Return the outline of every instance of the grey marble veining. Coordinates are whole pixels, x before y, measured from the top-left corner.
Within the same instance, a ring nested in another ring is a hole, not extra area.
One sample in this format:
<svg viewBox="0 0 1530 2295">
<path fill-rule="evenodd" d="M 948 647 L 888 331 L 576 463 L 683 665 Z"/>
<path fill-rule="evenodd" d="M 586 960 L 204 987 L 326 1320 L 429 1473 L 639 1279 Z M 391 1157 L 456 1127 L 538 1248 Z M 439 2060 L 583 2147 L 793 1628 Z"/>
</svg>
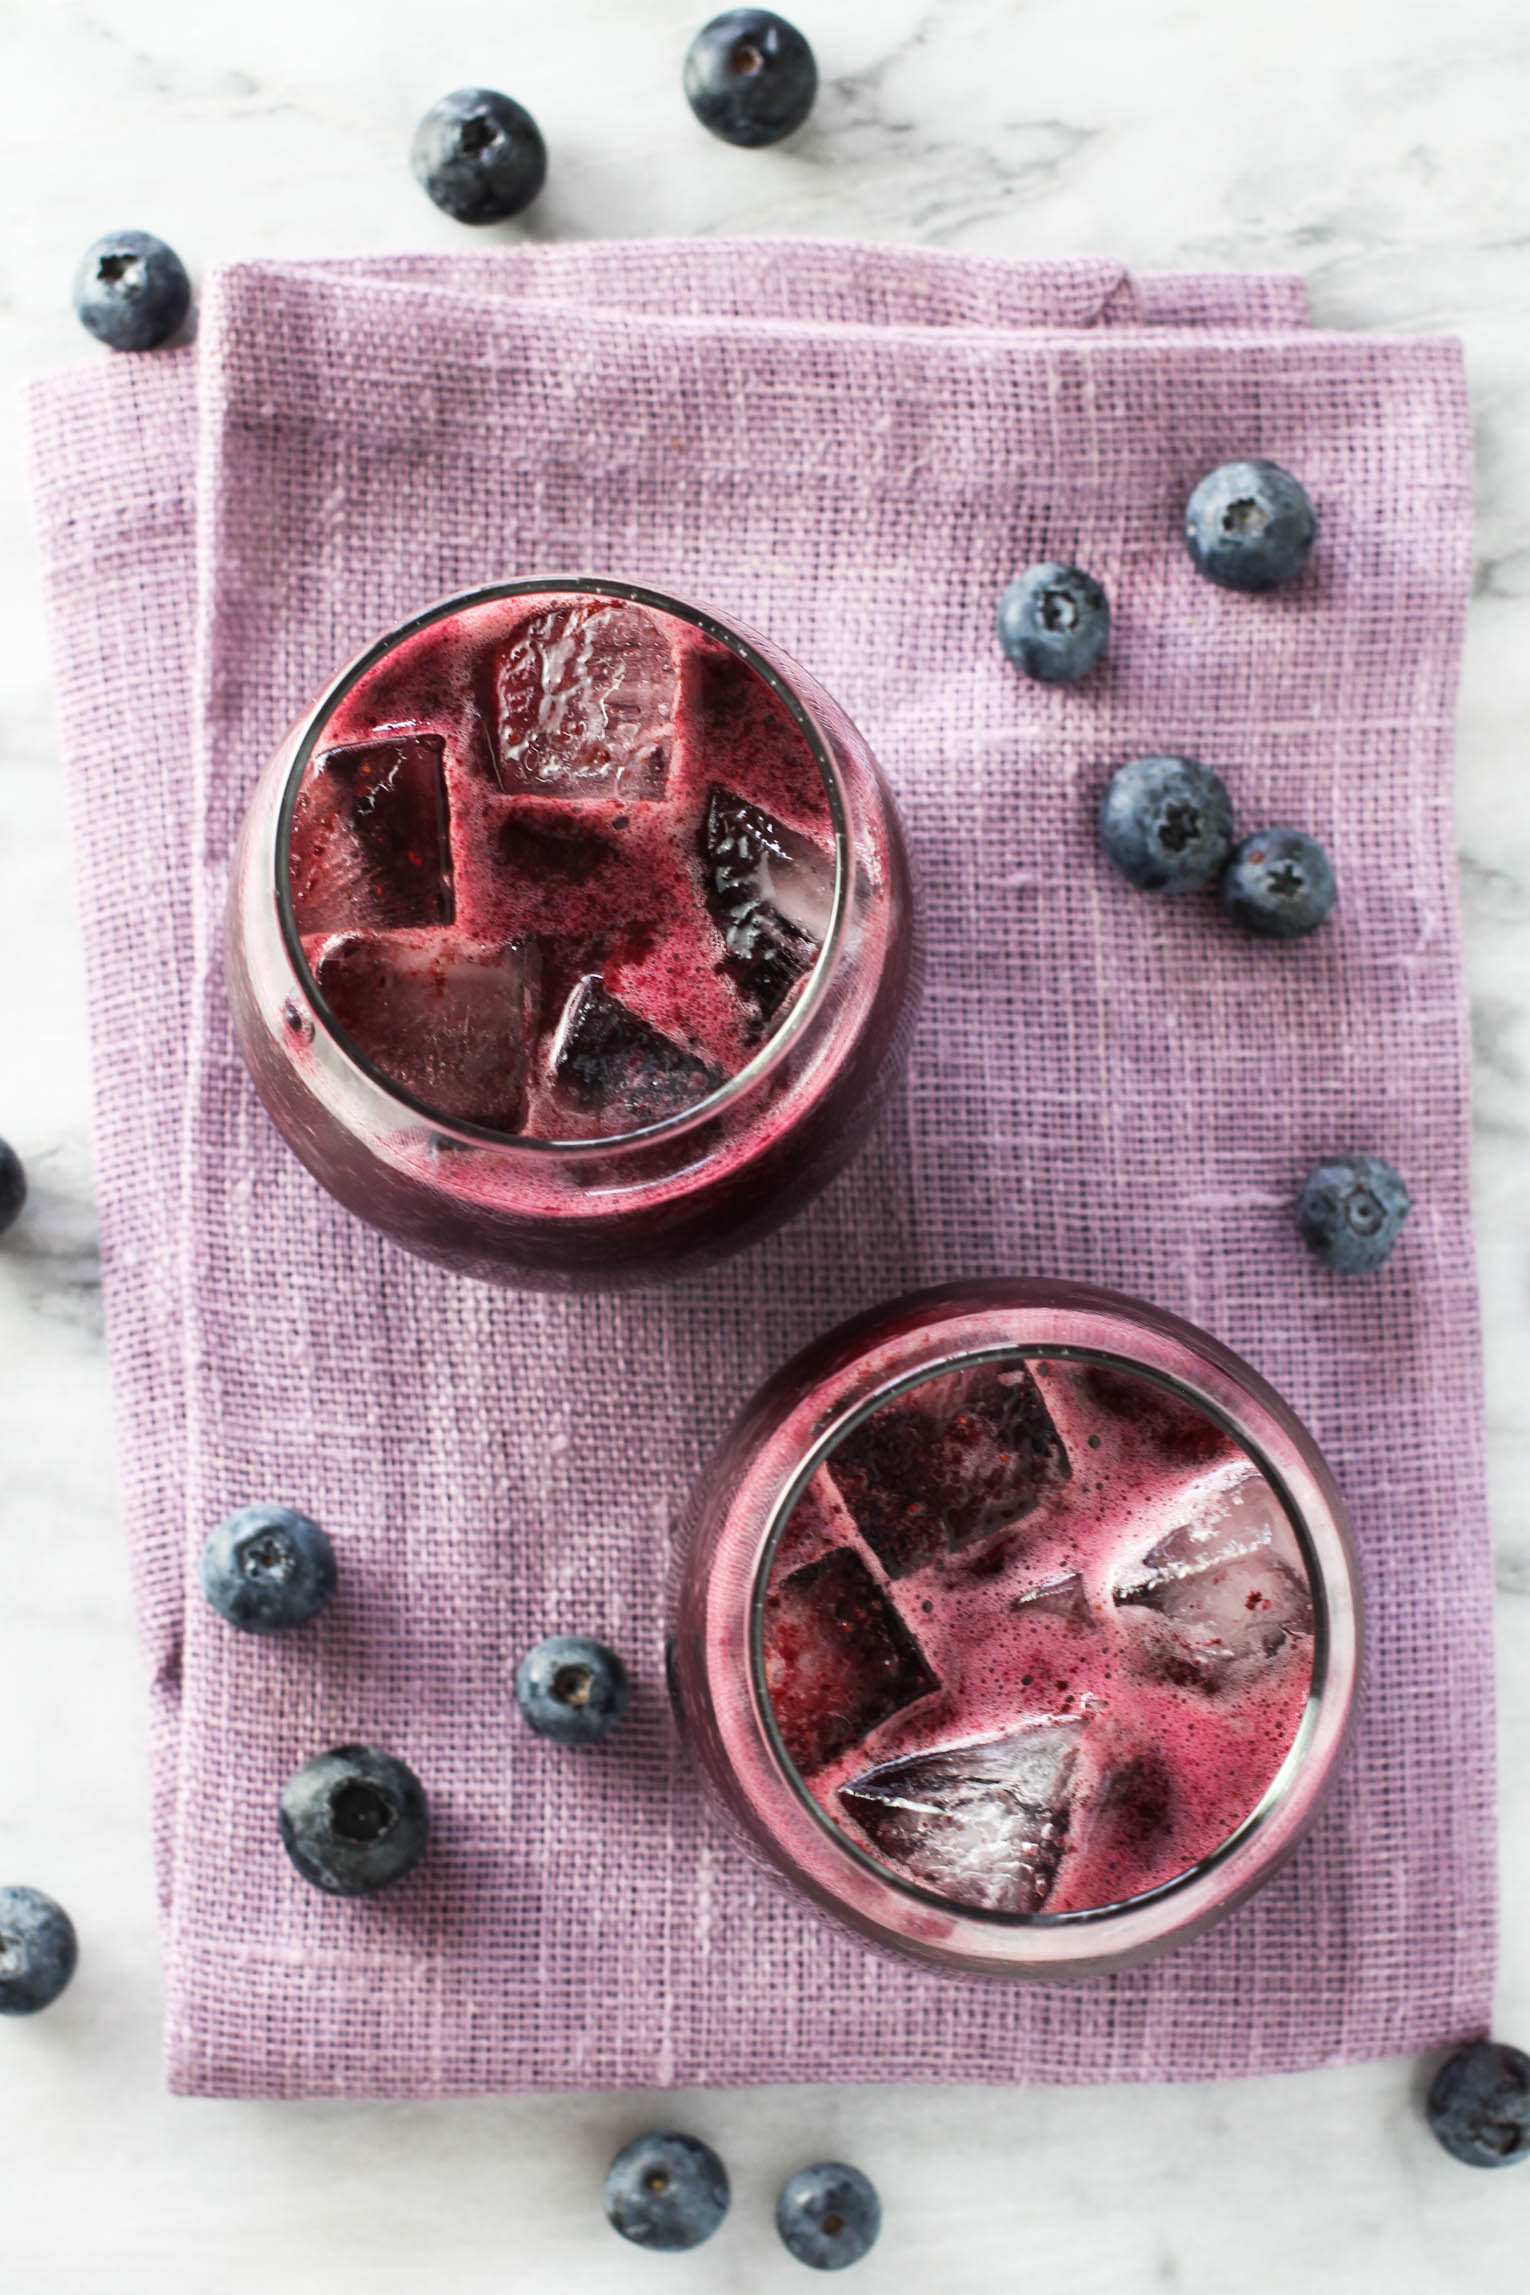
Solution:
<svg viewBox="0 0 1530 2295">
<path fill-rule="evenodd" d="M 1457 331 L 1466 343 L 1478 436 L 1477 574 L 1461 700 L 1458 822 L 1476 1061 L 1475 1169 L 1498 1562 L 1505 1944 L 1499 2029 L 1530 2045 L 1530 614 L 1530 31 L 1522 0 L 1090 0 L 827 0 L 795 9 L 824 73 L 816 117 L 787 148 L 747 154 L 708 141 L 680 97 L 679 57 L 706 9 L 677 0 L 594 0 L 429 12 L 402 0 L 280 0 L 239 13 L 187 0 L 15 0 L 0 16 L 7 91 L 0 350 L 7 381 L 93 353 L 66 308 L 72 264 L 99 230 L 135 222 L 169 237 L 195 271 L 217 256 L 462 245 L 409 179 L 405 153 L 416 116 L 444 89 L 475 80 L 506 87 L 536 112 L 553 153 L 549 189 L 524 227 L 530 237 L 810 231 L 1018 255 L 1111 254 L 1140 267 L 1299 268 L 1325 326 Z M 75 2295 L 167 2287 L 494 2290 L 572 2276 L 617 2294 L 661 2276 L 727 2292 L 801 2285 L 768 2226 L 774 2184 L 807 2156 L 854 2158 L 883 2184 L 888 2229 L 855 2285 L 888 2290 L 1067 2287 L 1070 2295 L 1286 2295 L 1440 2295 L 1523 2280 L 1530 2171 L 1480 2176 L 1446 2162 L 1419 2125 L 1416 2068 L 1396 2063 L 1218 2089 L 1006 2093 L 839 2091 L 678 2099 L 657 2114 L 710 2135 L 735 2171 L 735 2219 L 713 2249 L 669 2266 L 617 2248 L 592 2198 L 609 2151 L 656 2115 L 640 2099 L 568 2097 L 441 2108 L 192 2106 L 161 2095 L 141 1689 L 116 1519 L 89 1159 L 88 1073 L 72 893 L 17 423 L 0 436 L 0 1125 L 32 1167 L 34 1203 L 0 1253 L 0 1870 L 54 1888 L 78 1916 L 86 1949 L 78 1984 L 50 2016 L 0 2029 L 0 2252 L 8 2285 Z"/>
</svg>

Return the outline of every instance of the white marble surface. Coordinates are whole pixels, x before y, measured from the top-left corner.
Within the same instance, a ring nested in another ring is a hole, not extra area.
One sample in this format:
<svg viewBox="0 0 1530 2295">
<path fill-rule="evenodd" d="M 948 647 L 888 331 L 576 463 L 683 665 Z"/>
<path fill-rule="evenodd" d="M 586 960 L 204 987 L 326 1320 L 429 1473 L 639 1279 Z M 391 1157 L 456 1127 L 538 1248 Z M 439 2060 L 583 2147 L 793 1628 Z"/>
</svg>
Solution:
<svg viewBox="0 0 1530 2295">
<path fill-rule="evenodd" d="M 535 236 L 798 231 L 909 240 L 1008 255 L 1103 252 L 1142 266 L 1299 267 L 1322 323 L 1460 332 L 1467 346 L 1480 440 L 1479 572 L 1461 707 L 1459 833 L 1478 1050 L 1476 1165 L 1500 1595 L 1504 1953 L 1498 2031 L 1530 2047 L 1530 778 L 1530 17 L 1509 0 L 801 0 L 826 81 L 814 123 L 788 148 L 748 155 L 709 141 L 683 105 L 678 65 L 707 0 L 275 1 L 238 11 L 197 0 L 15 0 L 0 9 L 6 111 L 0 353 L 9 380 L 90 353 L 67 308 L 72 264 L 99 230 L 133 222 L 168 236 L 195 271 L 220 256 L 457 245 L 463 237 L 414 187 L 405 160 L 414 118 L 441 91 L 473 80 L 507 88 L 533 108 L 553 153 Z M 35 1200 L 0 1257 L 0 1871 L 52 1888 L 76 1913 L 86 1948 L 78 1983 L 49 2016 L 0 2028 L 0 2280 L 20 2291 L 458 2289 L 554 2284 L 756 2291 L 805 2285 L 768 2226 L 775 2183 L 804 2158 L 837 2154 L 864 2164 L 887 2195 L 887 2231 L 857 2288 L 1273 2295 L 1429 2295 L 1524 2283 L 1530 2171 L 1477 2175 L 1445 2160 L 1419 2122 L 1415 2067 L 1400 2063 L 1222 2088 L 1064 2092 L 787 2091 L 680 2099 L 660 2109 L 717 2141 L 735 2172 L 735 2214 L 713 2246 L 666 2263 L 618 2247 L 595 2205 L 604 2158 L 653 2108 L 618 2096 L 426 2108 L 196 2105 L 162 2095 L 141 1692 L 117 1522 L 94 1241 L 80 964 L 17 420 L 0 448 L 0 1124 L 30 1163 Z"/>
</svg>

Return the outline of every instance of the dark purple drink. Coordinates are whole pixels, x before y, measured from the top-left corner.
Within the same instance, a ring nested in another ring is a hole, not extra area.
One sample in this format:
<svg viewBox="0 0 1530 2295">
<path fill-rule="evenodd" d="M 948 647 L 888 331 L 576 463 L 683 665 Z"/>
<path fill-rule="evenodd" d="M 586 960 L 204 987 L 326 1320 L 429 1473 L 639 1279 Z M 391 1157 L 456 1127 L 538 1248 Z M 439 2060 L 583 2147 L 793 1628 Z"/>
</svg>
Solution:
<svg viewBox="0 0 1530 2295">
<path fill-rule="evenodd" d="M 1053 1974 L 1115 1965 L 1188 1934 L 1231 1908 L 1291 1847 L 1316 1809 L 1345 1738 L 1358 1658 L 1358 1587 L 1339 1500 L 1308 1437 L 1261 1381 L 1205 1336 L 1136 1303 L 1066 1285 L 982 1284 L 920 1296 L 833 1334 L 786 1370 L 746 1413 L 697 1497 L 672 1653 L 677 1699 L 713 1779 L 744 1830 L 824 1906 L 881 1941 L 979 1970 Z"/>
<path fill-rule="evenodd" d="M 650 1280 L 725 1254 L 790 1214 L 856 1150 L 903 1055 L 915 986 L 907 867 L 894 811 L 870 754 L 833 702 L 766 643 L 695 610 L 621 584 L 524 582 L 451 601 L 384 640 L 344 674 L 267 770 L 247 816 L 231 890 L 228 971 L 235 1027 L 263 1098 L 291 1144 L 338 1199 L 412 1248 L 481 1276 L 552 1285 Z"/>
</svg>

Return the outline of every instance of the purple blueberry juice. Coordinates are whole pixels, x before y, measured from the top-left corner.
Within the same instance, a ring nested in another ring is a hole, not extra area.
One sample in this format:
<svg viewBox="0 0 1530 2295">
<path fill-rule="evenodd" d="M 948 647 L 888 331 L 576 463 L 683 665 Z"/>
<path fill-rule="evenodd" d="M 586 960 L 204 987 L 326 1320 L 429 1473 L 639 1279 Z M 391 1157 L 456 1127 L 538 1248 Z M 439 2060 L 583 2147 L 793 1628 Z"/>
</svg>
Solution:
<svg viewBox="0 0 1530 2295">
<path fill-rule="evenodd" d="M 1341 1506 L 1310 1439 L 1261 1381 L 1199 1332 L 1135 1303 L 1064 1285 L 987 1284 L 923 1295 L 821 1341 L 755 1402 L 697 1499 L 671 1654 L 677 1701 L 713 1781 L 747 1834 L 828 1910 L 880 1941 L 970 1969 L 1059 1974 L 1109 1967 L 1162 1947 L 1231 1909 L 1293 1845 L 1317 1809 L 1346 1734 L 1358 1659 L 1358 1594 Z"/>
<path fill-rule="evenodd" d="M 383 641 L 341 678 L 267 771 L 247 819 L 230 896 L 229 977 L 235 1024 L 258 1086 L 290 1143 L 339 1199 L 410 1246 L 479 1275 L 552 1284 L 643 1280 L 722 1255 L 786 1216 L 855 1151 L 905 1049 L 914 990 L 907 869 L 894 810 L 868 751 L 834 704 L 772 648 L 699 611 L 620 584 L 526 582 L 453 601 Z"/>
</svg>

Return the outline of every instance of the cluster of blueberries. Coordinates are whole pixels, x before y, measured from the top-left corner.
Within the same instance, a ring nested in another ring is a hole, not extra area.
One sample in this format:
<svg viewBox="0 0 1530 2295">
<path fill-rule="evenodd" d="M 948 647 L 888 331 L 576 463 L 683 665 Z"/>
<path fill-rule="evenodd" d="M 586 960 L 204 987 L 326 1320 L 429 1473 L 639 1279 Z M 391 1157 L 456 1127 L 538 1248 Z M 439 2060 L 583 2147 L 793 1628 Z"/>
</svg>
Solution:
<svg viewBox="0 0 1530 2295">
<path fill-rule="evenodd" d="M 1223 905 L 1231 919 L 1253 934 L 1284 941 L 1304 936 L 1326 921 L 1338 895 L 1333 870 L 1320 844 L 1302 830 L 1286 827 L 1261 828 L 1234 847 L 1232 802 L 1220 777 L 1193 759 L 1158 755 L 1133 759 L 1115 774 L 1100 803 L 1099 830 L 1108 856 L 1133 885 L 1147 891 L 1181 893 L 1205 889 L 1220 879 Z M 1202 477 L 1190 496 L 1183 525 L 1187 548 L 1198 572 L 1220 587 L 1247 593 L 1269 592 L 1302 571 L 1317 535 L 1316 513 L 1302 484 L 1273 462 L 1251 458 L 1220 465 Z M 1108 598 L 1094 577 L 1074 566 L 1044 562 L 1024 570 L 1005 589 L 998 608 L 999 639 L 1008 658 L 1031 679 L 1050 684 L 1074 683 L 1092 671 L 1105 651 L 1111 626 Z"/>
<path fill-rule="evenodd" d="M 810 44 L 793 25 L 768 10 L 737 7 L 711 20 L 695 36 L 684 60 L 683 85 L 691 110 L 708 132 L 733 145 L 756 149 L 777 143 L 804 125 L 818 92 L 817 68 Z M 415 177 L 437 207 L 464 225 L 487 225 L 512 218 L 533 203 L 546 181 L 548 154 L 536 121 L 522 104 L 493 88 L 469 87 L 451 92 L 429 108 L 415 129 L 410 156 Z M 74 306 L 83 326 L 113 349 L 138 351 L 159 347 L 180 331 L 190 308 L 192 287 L 175 250 L 151 234 L 129 229 L 106 235 L 86 250 L 74 277 Z"/>
<path fill-rule="evenodd" d="M 718 2229 L 730 2205 L 729 2178 L 720 2156 L 706 2143 L 683 2134 L 656 2133 L 639 2137 L 619 2151 L 607 2171 L 603 2195 L 608 2220 L 623 2237 L 650 2250 L 675 2251 L 699 2246 Z M 775 2217 L 778 2233 L 790 2253 L 807 2266 L 821 2270 L 841 2269 L 862 2259 L 877 2239 L 881 2225 L 881 2204 L 876 2188 L 860 2170 L 841 2162 L 817 2162 L 794 2172 L 779 2192 Z"/>
<path fill-rule="evenodd" d="M 312 1757 L 286 1783 L 278 1807 L 279 1835 L 294 1866 L 308 1883 L 335 1896 L 368 1896 L 400 1879 L 418 1863 L 429 1843 L 429 1812 L 424 1788 L 407 1763 L 374 1747 L 346 1743 Z M 200 1558 L 200 1584 L 210 1606 L 235 1630 L 259 1636 L 285 1633 L 311 1623 L 333 1601 L 339 1583 L 335 1552 L 325 1531 L 307 1515 L 282 1505 L 254 1504 L 237 1510 L 210 1532 Z M 630 1693 L 626 1671 L 616 1652 L 590 1637 L 557 1634 L 541 1641 L 520 1660 L 515 1683 L 516 1704 L 535 1732 L 565 1746 L 597 1743 L 624 1717 Z"/>
<path fill-rule="evenodd" d="M 1235 845 L 1231 798 L 1221 777 L 1193 758 L 1156 754 L 1134 758 L 1115 771 L 1099 803 L 1097 826 L 1107 856 L 1130 883 L 1144 891 L 1183 895 L 1219 884 L 1223 908 L 1233 922 L 1254 935 L 1284 942 L 1304 936 L 1325 922 L 1338 897 L 1333 869 L 1320 843 L 1298 827 L 1276 826 L 1257 830 Z M 1184 513 L 1184 539 L 1196 571 L 1220 587 L 1244 593 L 1270 592 L 1303 570 L 1317 537 L 1317 514 L 1302 483 L 1270 460 L 1244 459 L 1217 466 L 1194 487 Z M 1052 685 L 1073 684 L 1094 669 L 1106 650 L 1110 629 L 1109 600 L 1098 580 L 1077 566 L 1045 561 L 1019 573 L 1000 596 L 998 635 L 1007 658 L 1030 679 Z M 1350 1153 L 1326 1157 L 1305 1179 L 1294 1205 L 1297 1228 L 1321 1261 L 1340 1274 L 1371 1273 L 1388 1259 L 1411 1205 L 1407 1186 L 1392 1164 L 1374 1154 Z"/>
</svg>

